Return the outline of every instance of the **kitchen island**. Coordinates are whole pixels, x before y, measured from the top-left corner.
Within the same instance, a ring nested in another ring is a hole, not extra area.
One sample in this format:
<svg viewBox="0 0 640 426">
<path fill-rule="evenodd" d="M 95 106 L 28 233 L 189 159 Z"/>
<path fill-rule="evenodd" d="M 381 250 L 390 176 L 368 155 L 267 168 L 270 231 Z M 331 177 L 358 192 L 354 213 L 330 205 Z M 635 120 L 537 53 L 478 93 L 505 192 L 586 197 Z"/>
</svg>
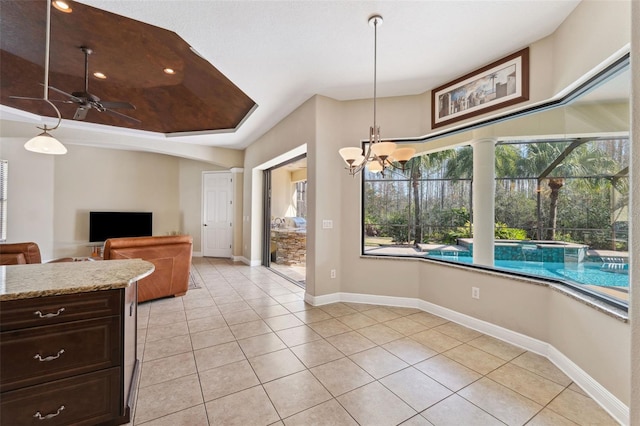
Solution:
<svg viewBox="0 0 640 426">
<path fill-rule="evenodd" d="M 74 262 L 1 266 L 0 271 L 0 411 L 1 422 L 13 425 L 35 424 L 42 420 L 51 425 L 74 424 L 123 424 L 129 422 L 132 412 L 136 382 L 139 371 L 136 349 L 137 305 L 137 281 L 154 272 L 154 264 L 138 259 Z"/>
</svg>

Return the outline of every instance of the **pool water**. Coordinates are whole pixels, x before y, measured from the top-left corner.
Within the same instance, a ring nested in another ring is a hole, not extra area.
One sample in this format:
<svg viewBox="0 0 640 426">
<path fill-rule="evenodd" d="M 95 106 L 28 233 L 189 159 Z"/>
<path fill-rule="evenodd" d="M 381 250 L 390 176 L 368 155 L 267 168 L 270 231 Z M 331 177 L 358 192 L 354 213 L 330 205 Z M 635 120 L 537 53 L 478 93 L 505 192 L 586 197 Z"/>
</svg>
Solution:
<svg viewBox="0 0 640 426">
<path fill-rule="evenodd" d="M 629 277 L 626 271 L 620 272 L 602 271 L 599 265 L 579 265 L 571 264 L 527 261 L 495 260 L 495 268 L 527 274 L 574 282 L 581 284 L 585 284 L 612 287 L 612 286 L 623 287 L 629 287 Z M 471 264 L 473 259 L 470 256 L 460 257 L 438 255 L 430 255 L 426 257 L 453 261 Z"/>
</svg>

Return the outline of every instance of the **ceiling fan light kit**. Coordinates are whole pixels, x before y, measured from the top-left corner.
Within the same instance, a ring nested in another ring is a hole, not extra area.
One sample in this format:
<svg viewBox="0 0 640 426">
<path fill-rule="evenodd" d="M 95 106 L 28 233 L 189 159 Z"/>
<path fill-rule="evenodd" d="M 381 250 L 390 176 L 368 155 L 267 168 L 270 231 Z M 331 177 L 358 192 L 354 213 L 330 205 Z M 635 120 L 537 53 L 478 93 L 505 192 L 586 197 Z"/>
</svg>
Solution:
<svg viewBox="0 0 640 426">
<path fill-rule="evenodd" d="M 50 51 L 51 13 L 51 9 L 52 5 L 51 0 L 47 0 L 46 34 L 45 57 L 44 93 L 43 100 L 53 107 L 56 112 L 58 119 L 58 123 L 52 128 L 47 128 L 47 126 L 39 127 L 43 132 L 26 142 L 24 146 L 26 150 L 38 153 L 58 155 L 66 154 L 67 150 L 65 146 L 46 131 L 49 130 L 54 130 L 58 128 L 61 122 L 61 116 L 58 109 L 48 98 L 49 63 Z"/>
<path fill-rule="evenodd" d="M 67 154 L 67 148 L 60 142 L 52 136 L 46 131 L 51 129 L 46 129 L 45 125 L 45 130 L 40 134 L 31 139 L 25 143 L 24 148 L 29 151 L 39 153 L 58 155 Z"/>
<path fill-rule="evenodd" d="M 397 144 L 390 142 L 382 142 L 380 139 L 380 129 L 377 125 L 376 118 L 377 80 L 377 29 L 383 22 L 382 16 L 376 14 L 371 16 L 368 20 L 369 25 L 374 28 L 374 78 L 373 101 L 373 126 L 370 127 L 368 148 L 364 154 L 362 148 L 358 147 L 348 147 L 340 149 L 339 153 L 347 165 L 346 169 L 352 177 L 361 172 L 365 167 L 372 173 L 380 173 L 384 174 L 384 170 L 390 167 L 395 167 L 394 162 L 399 163 L 403 171 L 406 164 L 415 153 L 415 149 L 410 147 L 397 148 Z"/>
</svg>

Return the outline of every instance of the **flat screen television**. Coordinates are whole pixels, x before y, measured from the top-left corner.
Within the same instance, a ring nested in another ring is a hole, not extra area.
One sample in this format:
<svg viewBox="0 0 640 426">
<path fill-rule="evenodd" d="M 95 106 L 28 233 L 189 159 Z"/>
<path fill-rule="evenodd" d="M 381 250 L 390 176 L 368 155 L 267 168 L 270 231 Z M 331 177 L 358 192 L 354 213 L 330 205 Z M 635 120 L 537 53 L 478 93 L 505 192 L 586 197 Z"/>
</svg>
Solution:
<svg viewBox="0 0 640 426">
<path fill-rule="evenodd" d="M 103 242 L 110 238 L 129 237 L 152 236 L 152 212 L 103 212 L 91 211 L 89 221 L 90 229 L 89 242 Z"/>
</svg>

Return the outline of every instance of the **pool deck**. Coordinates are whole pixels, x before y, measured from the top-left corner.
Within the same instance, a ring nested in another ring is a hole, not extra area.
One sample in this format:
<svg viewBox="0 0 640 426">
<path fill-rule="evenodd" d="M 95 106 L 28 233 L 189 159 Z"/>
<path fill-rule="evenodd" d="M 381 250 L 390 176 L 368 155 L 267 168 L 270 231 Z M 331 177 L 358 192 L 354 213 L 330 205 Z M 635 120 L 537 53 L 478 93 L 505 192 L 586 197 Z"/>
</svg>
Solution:
<svg viewBox="0 0 640 426">
<path fill-rule="evenodd" d="M 434 244 L 427 244 L 423 243 L 421 244 L 417 244 L 419 251 L 424 252 L 434 251 L 457 252 L 468 252 L 469 250 L 465 247 L 458 245 Z"/>
<path fill-rule="evenodd" d="M 629 298 L 629 293 L 627 288 L 610 286 L 609 287 L 593 285 L 586 285 L 584 286 L 600 293 L 605 294 L 614 298 L 628 302 Z"/>
</svg>

